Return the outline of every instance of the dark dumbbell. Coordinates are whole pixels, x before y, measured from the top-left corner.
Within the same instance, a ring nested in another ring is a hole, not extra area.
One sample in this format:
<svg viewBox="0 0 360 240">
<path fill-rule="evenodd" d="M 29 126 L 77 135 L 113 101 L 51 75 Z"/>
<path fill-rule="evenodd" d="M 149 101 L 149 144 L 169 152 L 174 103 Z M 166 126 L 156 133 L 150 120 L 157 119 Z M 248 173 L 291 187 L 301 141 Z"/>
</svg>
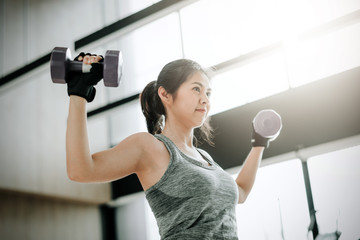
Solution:
<svg viewBox="0 0 360 240">
<path fill-rule="evenodd" d="M 273 110 L 269 109 L 267 109 L 259 112 L 255 117 L 253 121 L 254 131 L 258 134 L 265 138 L 270 139 L 270 141 L 274 140 L 279 134 L 282 127 L 282 123 L 280 115 Z"/>
<path fill-rule="evenodd" d="M 52 81 L 55 83 L 66 83 L 67 77 L 69 72 L 73 71 L 82 72 L 90 72 L 91 65 L 87 64 L 77 61 L 72 61 L 70 48 L 59 47 L 55 47 L 52 52 L 50 62 L 50 68 Z M 97 63 L 103 65 L 103 77 L 104 85 L 108 87 L 118 87 L 122 74 L 123 66 L 123 62 L 122 55 L 120 51 L 112 50 L 108 50 L 105 54 L 103 62 Z"/>
</svg>

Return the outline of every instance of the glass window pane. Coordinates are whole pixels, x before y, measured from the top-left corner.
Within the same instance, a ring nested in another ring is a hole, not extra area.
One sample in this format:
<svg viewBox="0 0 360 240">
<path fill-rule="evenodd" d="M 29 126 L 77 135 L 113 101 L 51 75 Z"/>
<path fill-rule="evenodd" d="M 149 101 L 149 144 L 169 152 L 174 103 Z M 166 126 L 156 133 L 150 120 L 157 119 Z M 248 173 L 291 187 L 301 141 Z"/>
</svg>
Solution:
<svg viewBox="0 0 360 240">
<path fill-rule="evenodd" d="M 241 105 L 253 101 L 272 95 L 279 92 L 287 90 L 289 86 L 286 71 L 282 54 L 278 53 L 242 66 L 215 76 L 212 82 L 212 86 L 213 92 L 211 98 L 211 110 L 210 114 L 215 114 Z"/>
<path fill-rule="evenodd" d="M 309 19 L 312 24 L 307 27 L 313 27 L 335 19 L 347 14 L 351 13 L 359 9 L 360 9 L 360 1 L 356 0 L 318 0 L 314 1 L 310 0 L 305 1 L 297 0 L 291 0 L 293 1 L 286 0 L 282 0 L 283 2 L 287 2 L 289 6 L 294 6 L 291 13 L 297 17 L 300 21 L 305 21 L 304 16 Z M 303 6 L 300 12 L 298 7 L 300 4 Z M 298 2 L 294 5 L 293 2 Z"/>
<path fill-rule="evenodd" d="M 319 229 L 319 233 L 327 233 L 334 232 L 338 229 L 342 233 L 340 239 L 360 239 L 360 230 L 359 226 L 360 218 L 360 206 L 359 202 L 360 196 L 360 145 L 355 147 L 350 148 L 313 157 L 308 160 L 308 164 L 314 202 Z"/>
<path fill-rule="evenodd" d="M 338 73 L 360 66 L 360 43 L 360 23 L 353 25 L 317 38 L 301 42 L 293 42 L 288 44 L 286 49 L 289 73 L 290 85 L 294 87 Z"/>
<path fill-rule="evenodd" d="M 203 0 L 184 8 L 180 12 L 184 46 L 185 57 L 197 61 L 204 66 L 210 66 L 253 50 L 277 40 L 280 36 L 279 29 L 279 19 L 277 16 L 277 5 L 272 1 L 263 0 L 249 1 L 227 0 Z"/>
<path fill-rule="evenodd" d="M 314 1 L 310 0 L 305 1 L 301 0 L 278 0 L 280 1 L 273 2 L 278 8 L 279 19 L 282 20 L 281 23 L 282 32 L 284 36 L 293 34 L 297 34 L 305 31 L 328 22 L 345 15 L 354 12 L 360 8 L 360 2 L 357 0 L 318 0 Z"/>
<path fill-rule="evenodd" d="M 123 36 L 115 43 L 111 43 L 113 48 L 122 50 L 124 62 L 124 70 L 120 86 L 117 88 L 107 88 L 110 101 L 115 101 L 141 92 L 147 83 L 153 80 L 156 80 L 159 73 L 163 66 L 169 62 L 182 57 L 182 51 L 178 13 L 173 13 L 140 28 L 128 34 Z"/>
<path fill-rule="evenodd" d="M 307 239 L 307 228 L 310 221 L 303 177 L 302 168 L 300 160 L 296 159 L 263 167 L 258 170 L 257 178 L 254 186 L 248 198 L 244 204 L 238 205 L 237 210 L 238 233 L 239 239 L 259 240 L 266 239 Z"/>
<path fill-rule="evenodd" d="M 262 0 L 247 1 L 229 0 L 203 0 L 184 8 L 180 11 L 184 45 L 185 56 L 198 61 L 203 65 L 207 66 L 215 64 L 269 44 L 275 41 L 286 39 L 350 13 L 352 13 L 360 9 L 360 1 L 356 0 L 329 0 L 311 1 L 289 0 L 270 1 Z"/>
</svg>

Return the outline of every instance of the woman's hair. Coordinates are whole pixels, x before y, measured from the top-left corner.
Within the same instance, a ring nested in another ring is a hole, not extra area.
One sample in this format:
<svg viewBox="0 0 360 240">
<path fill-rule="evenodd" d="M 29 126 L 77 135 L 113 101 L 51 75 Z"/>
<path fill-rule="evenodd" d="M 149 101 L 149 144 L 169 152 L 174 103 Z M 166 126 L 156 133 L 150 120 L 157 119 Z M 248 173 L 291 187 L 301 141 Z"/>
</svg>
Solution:
<svg viewBox="0 0 360 240">
<path fill-rule="evenodd" d="M 165 109 L 159 96 L 158 95 L 158 88 L 161 86 L 169 93 L 175 96 L 177 91 L 181 84 L 185 82 L 190 76 L 196 72 L 201 72 L 210 77 L 207 73 L 199 64 L 194 61 L 186 59 L 179 59 L 166 64 L 161 71 L 158 77 L 157 81 L 153 81 L 147 84 L 140 96 L 141 105 L 142 111 L 146 119 L 148 132 L 152 134 L 159 134 L 162 132 L 164 121 L 164 117 L 166 117 Z M 199 144 L 197 139 L 201 139 L 213 146 L 212 138 L 213 136 L 213 130 L 210 124 L 210 118 L 208 117 L 201 127 L 195 129 L 194 134 L 195 145 Z"/>
</svg>

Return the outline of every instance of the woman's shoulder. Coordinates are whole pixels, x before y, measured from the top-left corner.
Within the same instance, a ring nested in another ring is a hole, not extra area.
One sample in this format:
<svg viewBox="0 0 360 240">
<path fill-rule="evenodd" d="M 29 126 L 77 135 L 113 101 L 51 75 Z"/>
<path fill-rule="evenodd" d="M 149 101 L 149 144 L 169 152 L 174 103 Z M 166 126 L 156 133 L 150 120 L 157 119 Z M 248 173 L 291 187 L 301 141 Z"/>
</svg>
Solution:
<svg viewBox="0 0 360 240">
<path fill-rule="evenodd" d="M 129 136 L 128 139 L 129 139 L 141 148 L 146 152 L 153 152 L 163 148 L 163 144 L 153 135 L 147 132 L 139 132 Z"/>
<path fill-rule="evenodd" d="M 156 137 L 153 136 L 153 135 L 147 132 L 139 132 L 135 133 L 129 136 L 129 138 L 133 138 L 138 140 L 140 141 L 144 139 L 144 140 L 148 140 Z"/>
<path fill-rule="evenodd" d="M 136 144 L 142 148 L 142 157 L 139 163 L 137 174 L 142 185 L 144 190 L 149 188 L 161 179 L 167 168 L 170 161 L 170 155 L 165 145 L 158 138 L 151 134 L 144 132 L 140 132 L 128 137 L 133 139 Z"/>
</svg>

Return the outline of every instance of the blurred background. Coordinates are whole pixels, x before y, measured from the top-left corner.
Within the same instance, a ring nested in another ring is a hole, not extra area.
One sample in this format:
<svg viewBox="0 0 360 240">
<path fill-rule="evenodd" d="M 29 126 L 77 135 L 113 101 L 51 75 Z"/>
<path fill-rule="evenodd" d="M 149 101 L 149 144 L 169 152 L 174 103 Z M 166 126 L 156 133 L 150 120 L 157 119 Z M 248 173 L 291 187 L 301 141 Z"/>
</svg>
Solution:
<svg viewBox="0 0 360 240">
<path fill-rule="evenodd" d="M 213 70 L 212 121 L 215 128 L 215 147 L 201 144 L 224 169 L 235 177 L 251 147 L 250 143 L 252 119 L 260 109 L 274 109 L 281 115 L 284 124 L 281 135 L 267 149 L 253 190 L 246 203 L 237 207 L 238 239 L 292 239 L 333 239 L 360 240 L 360 77 L 360 0 L 161 0 L 0 0 L 0 208 L 0 239 L 85 239 L 154 240 L 159 238 L 156 222 L 135 175 L 110 183 L 87 184 L 72 182 L 67 178 L 65 160 L 65 134 L 69 100 L 65 85 L 53 84 L 50 77 L 50 55 L 53 47 L 69 47 L 74 58 L 80 51 L 102 54 L 107 50 L 121 50 L 124 58 L 124 71 L 120 86 L 116 88 L 105 88 L 101 81 L 97 86 L 97 97 L 88 106 L 88 127 L 91 151 L 95 152 L 114 146 L 130 134 L 146 130 L 145 120 L 141 113 L 138 95 L 147 83 L 155 79 L 163 66 L 170 61 L 181 58 L 190 58 Z"/>
</svg>

